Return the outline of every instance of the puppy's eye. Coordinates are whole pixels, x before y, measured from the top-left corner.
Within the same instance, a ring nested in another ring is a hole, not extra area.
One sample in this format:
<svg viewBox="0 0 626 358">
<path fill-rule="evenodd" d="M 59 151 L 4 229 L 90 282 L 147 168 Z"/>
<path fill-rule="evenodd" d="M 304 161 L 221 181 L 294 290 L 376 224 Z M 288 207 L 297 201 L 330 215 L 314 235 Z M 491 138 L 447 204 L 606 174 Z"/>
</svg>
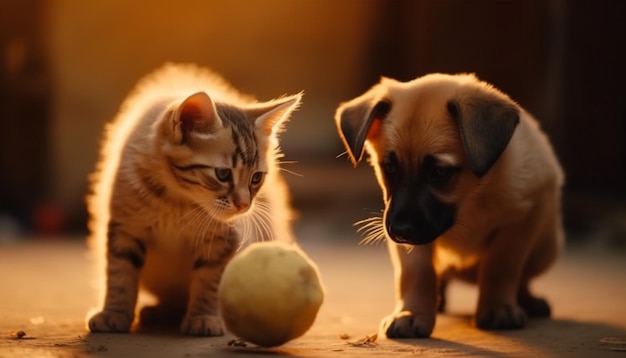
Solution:
<svg viewBox="0 0 626 358">
<path fill-rule="evenodd" d="M 395 174 L 397 171 L 397 164 L 395 163 L 386 162 L 388 163 L 384 163 L 383 166 L 385 173 L 391 175 L 391 174 Z"/>
<path fill-rule="evenodd" d="M 219 181 L 226 182 L 232 179 L 232 174 L 231 169 L 227 168 L 215 168 L 215 173 L 216 177 Z"/>
<path fill-rule="evenodd" d="M 395 153 L 391 152 L 391 153 L 387 154 L 384 159 L 382 163 L 382 167 L 386 175 L 393 175 L 397 173 L 398 171 L 398 162 Z"/>
<path fill-rule="evenodd" d="M 458 170 L 458 167 L 446 166 L 435 166 L 432 171 L 430 175 L 430 184 L 435 186 L 442 185 L 448 182 L 452 177 Z"/>
<path fill-rule="evenodd" d="M 251 180 L 251 184 L 256 185 L 262 182 L 262 181 L 264 177 L 264 173 L 262 172 L 254 172 L 252 176 L 250 182 Z"/>
</svg>

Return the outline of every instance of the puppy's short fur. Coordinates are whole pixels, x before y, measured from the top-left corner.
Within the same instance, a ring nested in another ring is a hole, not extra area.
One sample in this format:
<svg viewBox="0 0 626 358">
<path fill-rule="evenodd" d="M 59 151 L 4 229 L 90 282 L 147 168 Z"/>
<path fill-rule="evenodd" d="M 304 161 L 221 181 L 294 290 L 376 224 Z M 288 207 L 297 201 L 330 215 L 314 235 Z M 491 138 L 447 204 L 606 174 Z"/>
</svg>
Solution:
<svg viewBox="0 0 626 358">
<path fill-rule="evenodd" d="M 359 97 L 339 106 L 335 118 L 338 130 L 352 162 L 356 167 L 366 149 L 383 193 L 385 209 L 383 218 L 378 221 L 384 228 L 395 271 L 397 303 L 394 313 L 382 320 L 383 328 L 388 337 L 428 337 L 433 329 L 437 308 L 442 310 L 445 304 L 445 288 L 451 277 L 478 283 L 479 297 L 475 317 L 476 326 L 483 329 L 515 329 L 523 327 L 528 316 L 550 316 L 550 306 L 546 301 L 531 294 L 529 287 L 530 280 L 545 271 L 554 262 L 563 240 L 560 207 L 563 174 L 547 138 L 532 117 L 506 95 L 470 74 L 430 74 L 405 83 L 386 78 Z"/>
</svg>

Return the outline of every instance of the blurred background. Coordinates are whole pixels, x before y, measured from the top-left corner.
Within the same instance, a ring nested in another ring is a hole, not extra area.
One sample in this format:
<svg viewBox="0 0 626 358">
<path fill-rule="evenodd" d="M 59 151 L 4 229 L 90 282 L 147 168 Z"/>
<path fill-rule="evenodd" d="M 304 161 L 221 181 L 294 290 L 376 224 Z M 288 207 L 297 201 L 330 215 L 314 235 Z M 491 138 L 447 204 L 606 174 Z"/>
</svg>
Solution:
<svg viewBox="0 0 626 358">
<path fill-rule="evenodd" d="M 354 169 L 344 156 L 337 158 L 344 150 L 336 133 L 333 117 L 336 105 L 362 93 L 383 75 L 406 81 L 430 72 L 473 72 L 511 96 L 536 117 L 551 138 L 568 176 L 564 198 L 565 221 L 571 242 L 587 238 L 613 246 L 626 246 L 626 48 L 626 2 L 620 0 L 582 1 L 552 0 L 396 1 L 374 0 L 153 1 L 101 0 L 0 0 L 0 241 L 21 237 L 85 237 L 87 216 L 84 203 L 89 173 L 94 169 L 103 124 L 112 118 L 137 79 L 168 61 L 196 63 L 218 71 L 242 92 L 254 94 L 260 101 L 305 90 L 304 105 L 295 113 L 281 141 L 287 160 L 297 162 L 286 167 L 302 176 L 287 175 L 293 191 L 293 204 L 300 213 L 298 228 L 322 236 L 342 230 L 357 238 L 351 223 L 381 210 L 380 192 L 367 165 Z"/>
</svg>

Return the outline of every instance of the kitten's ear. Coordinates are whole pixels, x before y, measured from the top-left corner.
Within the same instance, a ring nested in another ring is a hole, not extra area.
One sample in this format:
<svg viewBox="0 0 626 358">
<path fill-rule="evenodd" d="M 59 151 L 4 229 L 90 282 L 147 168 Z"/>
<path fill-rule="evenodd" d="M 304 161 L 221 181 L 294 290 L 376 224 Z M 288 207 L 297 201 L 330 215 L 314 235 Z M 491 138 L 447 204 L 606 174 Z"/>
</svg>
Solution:
<svg viewBox="0 0 626 358">
<path fill-rule="evenodd" d="M 187 142 L 191 133 L 211 134 L 222 125 L 221 121 L 215 109 L 214 101 L 204 92 L 198 92 L 186 98 L 178 107 L 172 120 L 172 139 L 178 143 L 183 143 Z"/>
<path fill-rule="evenodd" d="M 297 109 L 301 102 L 302 92 L 295 95 L 281 98 L 267 102 L 258 104 L 248 110 L 254 119 L 255 127 L 265 135 L 269 136 L 281 131 L 283 125 L 289 117 L 292 112 Z"/>
</svg>

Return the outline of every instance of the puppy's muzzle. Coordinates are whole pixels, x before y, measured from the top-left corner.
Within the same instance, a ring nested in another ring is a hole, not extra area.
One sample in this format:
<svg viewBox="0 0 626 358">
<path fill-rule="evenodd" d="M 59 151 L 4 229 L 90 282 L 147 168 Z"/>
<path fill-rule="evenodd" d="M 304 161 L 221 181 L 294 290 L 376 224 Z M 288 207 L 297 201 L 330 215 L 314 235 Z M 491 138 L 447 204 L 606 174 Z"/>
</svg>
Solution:
<svg viewBox="0 0 626 358">
<path fill-rule="evenodd" d="M 392 197 L 387 203 L 385 215 L 385 229 L 389 237 L 394 241 L 401 244 L 422 245 L 430 243 L 440 236 L 447 230 L 454 225 L 456 212 L 455 207 L 441 203 L 431 198 L 427 200 L 412 200 L 412 195 L 404 195 L 400 192 Z"/>
</svg>

